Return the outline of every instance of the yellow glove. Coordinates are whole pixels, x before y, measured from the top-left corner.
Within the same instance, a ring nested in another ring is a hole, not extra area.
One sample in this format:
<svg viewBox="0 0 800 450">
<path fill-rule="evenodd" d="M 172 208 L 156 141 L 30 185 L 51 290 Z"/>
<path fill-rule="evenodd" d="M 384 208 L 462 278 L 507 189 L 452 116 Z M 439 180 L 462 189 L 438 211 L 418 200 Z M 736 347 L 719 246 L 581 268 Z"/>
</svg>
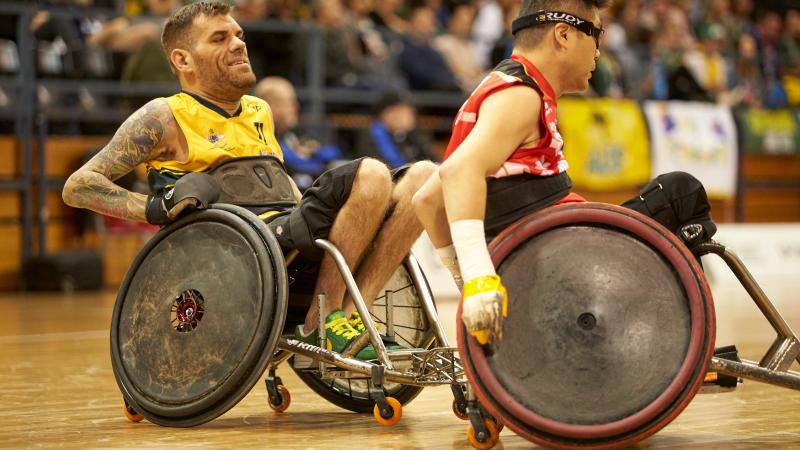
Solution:
<svg viewBox="0 0 800 450">
<path fill-rule="evenodd" d="M 478 277 L 470 280 L 464 285 L 462 313 L 462 320 L 468 332 L 475 337 L 480 344 L 484 345 L 492 341 L 502 339 L 502 332 L 503 322 L 507 314 L 508 295 L 505 288 L 502 284 L 499 275 L 492 275 Z"/>
</svg>

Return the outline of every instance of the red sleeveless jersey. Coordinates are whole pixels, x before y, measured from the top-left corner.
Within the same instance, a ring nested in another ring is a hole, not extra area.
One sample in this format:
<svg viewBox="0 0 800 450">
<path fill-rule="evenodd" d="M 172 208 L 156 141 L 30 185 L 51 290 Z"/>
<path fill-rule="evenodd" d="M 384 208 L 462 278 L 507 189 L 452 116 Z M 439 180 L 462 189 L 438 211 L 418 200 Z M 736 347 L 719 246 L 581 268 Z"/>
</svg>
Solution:
<svg viewBox="0 0 800 450">
<path fill-rule="evenodd" d="M 537 91 L 542 99 L 542 104 L 540 120 L 531 126 L 538 126 L 541 137 L 534 146 L 516 149 L 493 177 L 497 178 L 524 173 L 528 173 L 540 176 L 549 176 L 567 171 L 568 164 L 563 154 L 563 140 L 557 128 L 557 106 L 554 93 L 548 82 L 530 61 L 520 55 L 512 55 L 510 59 L 504 60 L 485 78 L 461 107 L 453 123 L 451 138 L 444 156 L 445 161 L 456 150 L 473 129 L 477 121 L 481 104 L 490 95 L 502 89 L 517 85 L 526 85 Z"/>
</svg>

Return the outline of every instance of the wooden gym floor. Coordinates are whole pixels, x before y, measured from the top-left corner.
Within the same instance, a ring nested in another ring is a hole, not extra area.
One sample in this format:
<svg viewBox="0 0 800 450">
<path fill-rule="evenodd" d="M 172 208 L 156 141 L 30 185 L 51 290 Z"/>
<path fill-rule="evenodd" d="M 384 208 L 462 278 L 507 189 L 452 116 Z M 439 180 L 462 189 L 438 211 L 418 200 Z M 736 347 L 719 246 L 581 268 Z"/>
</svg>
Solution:
<svg viewBox="0 0 800 450">
<path fill-rule="evenodd" d="M 287 413 L 277 414 L 267 408 L 265 386 L 260 382 L 242 402 L 220 418 L 205 425 L 188 429 L 169 429 L 145 422 L 131 423 L 122 415 L 122 401 L 110 366 L 108 330 L 115 292 L 56 294 L 0 293 L 0 357 L 4 373 L 0 387 L 0 448 L 159 448 L 178 447 L 306 449 L 407 449 L 411 448 L 470 449 L 466 436 L 467 425 L 452 414 L 449 387 L 428 388 L 404 409 L 402 421 L 391 429 L 378 425 L 371 416 L 354 414 L 331 405 L 304 386 L 287 366 L 278 370 L 293 399 Z M 682 415 L 667 427 L 635 448 L 648 449 L 724 448 L 729 449 L 800 448 L 800 392 L 747 381 L 734 392 L 698 395 Z M 745 358 L 758 361 L 775 335 L 739 285 L 715 287 L 718 321 L 718 344 L 736 344 Z M 800 331 L 800 280 L 791 280 L 764 288 L 792 327 Z M 531 448 L 532 444 L 504 429 L 497 449 Z M 452 337 L 455 302 L 448 300 L 438 302 L 448 332 Z"/>
</svg>

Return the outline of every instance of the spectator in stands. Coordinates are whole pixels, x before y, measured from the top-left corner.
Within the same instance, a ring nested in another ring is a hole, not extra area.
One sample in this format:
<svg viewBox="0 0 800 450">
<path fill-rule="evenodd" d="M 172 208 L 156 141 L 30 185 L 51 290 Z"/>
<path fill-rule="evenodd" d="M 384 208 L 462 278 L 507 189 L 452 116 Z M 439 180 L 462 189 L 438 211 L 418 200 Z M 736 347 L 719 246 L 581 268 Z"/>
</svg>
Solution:
<svg viewBox="0 0 800 450">
<path fill-rule="evenodd" d="M 709 97 L 685 66 L 683 60 L 685 53 L 694 46 L 694 37 L 689 26 L 688 19 L 681 9 L 666 5 L 666 14 L 655 33 L 653 44 L 651 64 L 651 73 L 649 74 L 650 94 L 652 98 L 661 100 L 674 99 L 678 100 L 709 101 Z"/>
<path fill-rule="evenodd" d="M 650 60 L 650 50 L 649 41 L 650 35 L 642 25 L 642 5 L 640 0 L 630 0 L 617 3 L 609 9 L 606 17 L 603 22 L 606 29 L 603 38 L 603 50 L 601 54 L 601 58 L 607 55 L 618 64 L 620 80 L 619 84 L 623 86 L 625 95 L 639 98 L 643 97 L 643 81 L 646 75 L 646 65 L 642 62 Z"/>
<path fill-rule="evenodd" d="M 753 0 L 733 0 L 732 13 L 732 20 L 728 30 L 731 39 L 737 47 L 740 45 L 739 40 L 743 35 L 752 35 L 754 26 L 752 18 L 754 7 Z"/>
<path fill-rule="evenodd" d="M 403 48 L 399 56 L 399 68 L 405 76 L 411 88 L 421 90 L 429 90 L 456 91 L 461 89 L 458 81 L 449 68 L 445 59 L 433 46 L 433 41 L 436 31 L 436 23 L 435 12 L 429 7 L 423 5 L 412 8 L 410 17 L 411 31 L 403 37 Z"/>
<path fill-rule="evenodd" d="M 351 21 L 358 36 L 363 51 L 369 54 L 380 62 L 387 61 L 389 57 L 389 49 L 380 31 L 370 17 L 370 14 L 373 10 L 373 2 L 370 0 L 348 0 L 347 6 L 352 16 Z"/>
<path fill-rule="evenodd" d="M 298 17 L 298 11 L 299 5 L 297 4 L 297 0 L 267 0 L 267 17 L 280 20 L 286 22 L 294 21 L 299 19 L 302 17 Z M 304 13 L 303 19 L 308 19 L 308 14 Z"/>
<path fill-rule="evenodd" d="M 692 29 L 697 29 L 703 19 L 703 15 L 706 4 L 711 0 L 672 0 L 671 2 L 674 8 L 680 11 L 683 16 L 687 19 L 687 22 Z"/>
<path fill-rule="evenodd" d="M 92 49 L 87 47 L 85 37 L 93 32 L 101 26 L 98 20 L 88 15 L 77 17 L 65 14 L 52 14 L 48 11 L 43 9 L 35 13 L 31 21 L 30 27 L 36 40 L 37 54 L 37 69 L 39 73 L 49 76 L 62 76 L 74 78 L 95 77 L 103 77 L 111 71 L 108 62 L 102 58 Z"/>
<path fill-rule="evenodd" d="M 128 3 L 127 11 L 136 14 L 116 18 L 105 22 L 100 30 L 89 37 L 89 45 L 102 48 L 111 51 L 128 52 L 132 53 L 148 42 L 158 41 L 164 20 L 172 11 L 182 5 L 176 0 L 145 0 L 141 2 Z M 141 9 L 133 5 L 141 4 Z"/>
<path fill-rule="evenodd" d="M 737 40 L 739 36 L 731 36 L 730 32 L 735 22 L 735 17 L 733 14 L 731 6 L 731 0 L 709 0 L 707 4 L 703 20 L 699 28 L 699 32 L 702 32 L 704 27 L 717 23 L 725 33 L 722 52 L 725 57 L 733 55 L 737 47 Z"/>
<path fill-rule="evenodd" d="M 684 56 L 684 63 L 694 78 L 710 97 L 728 104 L 728 86 L 729 64 L 723 55 L 726 39 L 726 34 L 722 24 L 710 21 L 702 25 L 698 34 L 699 46 L 689 49 Z"/>
<path fill-rule="evenodd" d="M 781 75 L 784 88 L 787 94 L 788 103 L 793 106 L 800 104 L 800 10 L 792 6 L 786 11 L 784 23 L 784 33 L 779 47 L 781 66 Z"/>
<path fill-rule="evenodd" d="M 253 71 L 260 76 L 278 76 L 287 78 L 297 81 L 301 80 L 305 72 L 303 65 L 307 56 L 308 34 L 288 31 L 270 31 L 249 28 L 245 24 L 245 30 L 249 42 L 255 42 L 259 45 L 250 46 L 248 53 Z M 298 20 L 310 20 L 310 12 L 306 1 L 300 2 L 296 0 L 257 0 L 265 2 L 265 13 L 258 18 L 256 14 L 251 15 L 248 19 L 253 20 L 273 20 L 291 24 Z M 249 2 L 254 0 L 236 0 Z M 259 10 L 253 13 L 261 14 Z"/>
<path fill-rule="evenodd" d="M 267 17 L 269 6 L 268 0 L 236 0 L 235 3 L 234 15 L 237 22 L 250 22 L 262 20 Z"/>
<path fill-rule="evenodd" d="M 103 23 L 101 28 L 89 37 L 89 44 L 94 47 L 111 52 L 130 53 L 123 65 L 121 79 L 127 81 L 167 82 L 176 80 L 162 49 L 159 41 L 162 27 L 165 18 L 183 4 L 178 0 L 145 0 L 142 4 L 141 15 L 125 17 L 119 17 Z M 127 10 L 135 12 L 139 9 L 129 2 Z"/>
<path fill-rule="evenodd" d="M 757 45 L 760 62 L 761 76 L 763 80 L 763 87 L 762 96 L 764 106 L 770 108 L 778 108 L 786 105 L 787 99 L 780 78 L 780 60 L 779 47 L 782 29 L 782 21 L 778 12 L 771 10 L 764 10 L 759 13 L 753 32 L 753 36 Z"/>
<path fill-rule="evenodd" d="M 668 20 L 675 20 L 670 17 L 676 13 L 679 15 L 683 15 L 682 11 L 674 11 L 669 0 L 651 0 L 649 1 L 642 1 L 642 6 L 639 18 L 640 26 L 645 30 L 648 35 L 652 36 L 651 45 L 655 46 L 660 33 L 666 25 Z"/>
<path fill-rule="evenodd" d="M 356 150 L 360 156 L 370 156 L 380 159 L 393 169 L 412 162 L 432 159 L 430 146 L 417 127 L 417 111 L 405 95 L 395 91 L 388 91 L 382 95 L 375 107 L 374 119 L 369 129 L 361 133 L 357 139 Z"/>
<path fill-rule="evenodd" d="M 513 47 L 514 38 L 512 34 L 512 21 L 519 15 L 520 5 L 515 2 L 505 12 L 504 28 L 503 33 L 500 38 L 495 41 L 490 53 L 488 69 L 492 69 L 500 63 L 501 61 L 510 57 Z"/>
<path fill-rule="evenodd" d="M 450 7 L 448 28 L 447 32 L 434 38 L 433 43 L 433 48 L 443 55 L 449 68 L 458 81 L 463 92 L 468 93 L 474 89 L 486 73 L 476 56 L 474 46 L 470 40 L 470 34 L 476 11 L 475 7 L 470 1 L 457 1 Z"/>
<path fill-rule="evenodd" d="M 410 24 L 404 19 L 397 14 L 397 10 L 403 2 L 402 0 L 374 0 L 374 8 L 369 15 L 376 27 L 385 29 L 395 33 L 400 34 L 407 32 L 410 28 Z"/>
<path fill-rule="evenodd" d="M 731 104 L 758 108 L 762 106 L 761 95 L 763 88 L 763 82 L 759 65 L 757 46 L 754 38 L 748 34 L 740 36 L 737 55 L 734 71 L 734 86 L 732 90 L 733 95 Z"/>
<path fill-rule="evenodd" d="M 304 190 L 311 186 L 314 180 L 326 170 L 336 165 L 344 159 L 341 151 L 336 145 L 330 144 L 321 145 L 318 140 L 308 137 L 298 128 L 300 107 L 293 85 L 288 80 L 278 77 L 266 77 L 255 86 L 254 95 L 263 99 L 269 104 L 273 117 L 275 135 L 283 153 L 285 166 L 300 189 Z"/>
<path fill-rule="evenodd" d="M 599 58 L 596 61 L 596 66 L 589 81 L 589 86 L 593 94 L 600 97 L 620 98 L 624 97 L 624 84 L 622 67 L 613 52 L 602 51 Z M 605 24 L 613 21 L 607 17 L 610 15 L 605 11 L 601 12 L 602 22 Z M 600 44 L 601 48 L 605 48 L 605 33 L 600 40 Z"/>
<path fill-rule="evenodd" d="M 392 75 L 390 65 L 386 64 L 373 63 L 369 55 L 364 53 L 354 26 L 349 21 L 342 4 L 341 0 L 316 0 L 313 5 L 313 12 L 316 24 L 323 29 L 325 44 L 325 81 L 327 85 L 334 86 L 364 89 L 376 89 L 380 90 L 392 86 L 397 82 L 397 78 Z"/>
<path fill-rule="evenodd" d="M 491 52 L 494 47 L 496 42 L 503 36 L 505 19 L 503 5 L 500 1 L 494 0 L 480 0 L 476 2 L 477 8 L 477 13 L 472 32 L 472 36 L 475 48 L 477 58 L 482 67 L 489 69 Z"/>
<path fill-rule="evenodd" d="M 785 14 L 784 27 L 784 31 L 780 47 L 781 55 L 780 59 L 782 62 L 782 73 L 800 76 L 800 10 L 793 8 L 789 8 Z"/>
</svg>

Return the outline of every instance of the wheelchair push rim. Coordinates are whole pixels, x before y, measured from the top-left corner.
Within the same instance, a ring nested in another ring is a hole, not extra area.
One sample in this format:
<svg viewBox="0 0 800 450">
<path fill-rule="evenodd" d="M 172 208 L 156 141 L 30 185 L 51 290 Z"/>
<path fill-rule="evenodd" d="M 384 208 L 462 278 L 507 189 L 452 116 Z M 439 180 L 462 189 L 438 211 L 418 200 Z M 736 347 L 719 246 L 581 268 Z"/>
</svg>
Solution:
<svg viewBox="0 0 800 450">
<path fill-rule="evenodd" d="M 286 273 L 279 244 L 260 219 L 248 211 L 231 205 L 214 205 L 211 209 L 195 212 L 162 229 L 147 243 L 134 260 L 121 285 L 114 308 L 111 327 L 111 357 L 115 378 L 126 401 L 138 412 L 153 423 L 166 426 L 185 427 L 202 424 L 219 416 L 237 404 L 259 380 L 276 349 L 286 314 L 287 292 Z"/>
<path fill-rule="evenodd" d="M 514 392 L 527 392 L 522 382 L 514 377 L 514 368 L 508 369 L 496 366 L 502 358 L 504 342 L 499 344 L 500 354 L 495 346 L 482 347 L 465 331 L 460 318 L 462 310 L 459 306 L 457 323 L 459 348 L 468 378 L 478 397 L 490 413 L 523 437 L 545 446 L 565 448 L 584 447 L 599 448 L 625 446 L 641 440 L 667 425 L 686 407 L 701 385 L 713 350 L 715 326 L 713 305 L 710 292 L 695 257 L 667 230 L 652 220 L 633 211 L 611 205 L 583 203 L 556 206 L 525 218 L 508 228 L 490 244 L 490 252 L 499 274 L 503 276 L 503 263 L 526 245 L 547 246 L 541 243 L 546 236 L 564 240 L 564 229 L 573 234 L 580 230 L 592 238 L 621 236 L 621 240 L 632 239 L 642 244 L 644 255 L 648 250 L 661 257 L 684 292 L 686 305 L 686 349 L 676 365 L 666 368 L 673 371 L 663 386 L 653 388 L 639 396 L 647 403 L 617 416 L 583 412 L 574 418 L 570 413 L 560 416 L 537 404 L 535 399 L 515 398 Z M 578 401 L 573 407 L 579 410 L 581 406 Z M 510 298 L 509 317 L 513 313 Z M 535 346 L 537 342 L 528 342 L 528 346 Z M 513 296 L 513 287 L 507 286 Z"/>
</svg>

